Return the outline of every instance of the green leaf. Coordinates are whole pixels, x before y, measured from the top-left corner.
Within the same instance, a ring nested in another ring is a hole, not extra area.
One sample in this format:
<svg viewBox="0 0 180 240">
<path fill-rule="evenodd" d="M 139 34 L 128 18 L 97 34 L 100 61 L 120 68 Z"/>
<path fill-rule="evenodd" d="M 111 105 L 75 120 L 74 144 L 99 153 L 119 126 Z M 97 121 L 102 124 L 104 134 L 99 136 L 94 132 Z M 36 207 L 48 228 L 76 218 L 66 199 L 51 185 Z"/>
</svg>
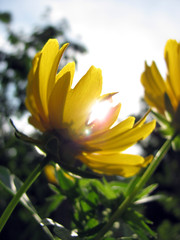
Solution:
<svg viewBox="0 0 180 240">
<path fill-rule="evenodd" d="M 15 175 L 11 174 L 9 170 L 6 168 L 2 166 L 0 166 L 0 184 L 10 193 L 14 195 L 15 195 L 22 185 L 23 184 Z M 27 209 L 33 213 L 36 213 L 35 209 L 29 199 L 27 195 L 26 194 L 23 194 L 22 198 L 21 196 L 21 202 Z"/>
<path fill-rule="evenodd" d="M 90 183 L 93 185 L 94 189 L 96 189 L 98 193 L 102 195 L 106 198 L 110 200 L 113 199 L 115 199 L 117 196 L 113 190 L 112 189 L 108 182 L 107 183 L 104 179 L 104 184 L 101 182 L 97 180 L 95 180 Z"/>
<path fill-rule="evenodd" d="M 142 214 L 138 212 L 133 209 L 130 208 L 126 210 L 126 211 L 123 215 L 123 219 L 128 225 L 134 233 L 135 233 L 140 237 L 137 239 L 142 240 L 149 240 L 149 236 L 152 237 L 156 237 L 156 233 L 152 230 L 151 229 L 148 224 L 152 224 L 152 222 L 145 218 Z"/>
<path fill-rule="evenodd" d="M 137 196 L 136 199 L 138 199 L 138 200 L 143 198 L 150 194 L 151 193 L 157 188 L 158 184 L 152 184 L 142 190 Z"/>
<path fill-rule="evenodd" d="M 115 193 L 118 195 L 122 194 L 120 193 L 125 193 L 126 189 L 127 189 L 128 183 L 127 182 L 115 181 L 111 181 L 110 183 L 109 181 L 109 186 L 110 184 L 111 188 L 114 192 Z"/>
<path fill-rule="evenodd" d="M 155 195 L 144 197 L 136 201 L 135 204 L 143 204 L 148 202 L 157 201 L 164 199 L 164 195 L 160 194 L 157 194 Z"/>
<path fill-rule="evenodd" d="M 48 183 L 48 185 L 53 192 L 57 194 L 61 193 L 60 189 L 56 186 L 54 184 Z"/>
<path fill-rule="evenodd" d="M 172 147 L 174 151 L 179 151 L 180 149 L 180 135 L 179 135 L 176 137 L 175 138 L 172 143 Z"/>
<path fill-rule="evenodd" d="M 51 196 L 47 198 L 48 206 L 47 205 L 46 215 L 50 216 L 48 215 L 50 214 L 57 209 L 60 205 L 66 198 L 66 197 L 60 194 L 56 194 L 56 195 Z"/>
<path fill-rule="evenodd" d="M 0 184 L 4 189 L 10 193 L 10 194 L 15 195 L 22 185 L 23 183 L 21 180 L 14 175 L 10 173 L 10 171 L 6 168 L 2 166 L 0 166 Z M 32 215 L 38 223 L 40 225 L 42 220 L 36 211 L 36 209 L 35 209 L 27 195 L 27 194 L 24 193 L 21 198 L 20 201 L 22 205 L 32 213 Z M 46 234 L 50 236 L 51 239 L 53 239 L 53 237 L 48 228 L 44 226 L 43 230 L 47 233 Z"/>
<path fill-rule="evenodd" d="M 61 169 L 56 170 L 55 168 L 55 171 L 56 177 L 58 181 L 61 188 L 62 189 L 65 191 L 69 190 L 74 187 L 75 181 L 73 178 L 67 175 L 66 174 L 62 169 Z"/>
<path fill-rule="evenodd" d="M 97 223 L 95 227 L 89 229 L 84 231 L 78 232 L 80 237 L 91 236 L 97 234 L 100 229 L 104 226 L 104 223 L 100 223 L 100 224 L 97 225 Z"/>
<path fill-rule="evenodd" d="M 67 229 L 62 225 L 56 222 L 49 218 L 47 218 L 45 219 L 41 222 L 42 227 L 43 226 L 50 226 L 52 227 L 54 232 L 56 236 L 60 238 L 62 240 L 76 240 L 74 239 L 78 240 L 80 238 L 76 235 L 78 234 Z"/>
</svg>

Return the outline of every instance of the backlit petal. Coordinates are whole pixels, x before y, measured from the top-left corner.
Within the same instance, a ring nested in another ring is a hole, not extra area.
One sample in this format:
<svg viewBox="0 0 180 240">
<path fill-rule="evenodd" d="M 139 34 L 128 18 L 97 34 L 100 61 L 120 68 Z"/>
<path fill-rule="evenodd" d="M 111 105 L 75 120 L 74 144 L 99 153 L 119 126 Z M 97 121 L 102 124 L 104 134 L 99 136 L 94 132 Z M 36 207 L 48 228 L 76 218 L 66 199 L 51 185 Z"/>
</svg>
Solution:
<svg viewBox="0 0 180 240">
<path fill-rule="evenodd" d="M 33 115 L 37 115 L 41 116 L 41 120 L 42 118 L 45 123 L 47 120 L 47 116 L 46 118 L 45 114 L 40 97 L 39 86 L 39 64 L 41 57 L 41 52 L 40 52 L 36 54 L 33 60 L 32 67 L 28 75 L 28 85 L 26 91 L 27 96 L 25 102 L 28 109 Z"/>
<path fill-rule="evenodd" d="M 174 40 L 169 40 L 166 45 L 165 48 L 165 54 L 164 52 L 165 58 L 169 72 L 169 80 L 168 80 L 174 94 L 179 101 L 180 101 L 180 44 L 179 44 Z"/>
<path fill-rule="evenodd" d="M 62 76 L 68 72 L 70 72 L 70 87 L 71 87 L 74 76 L 75 70 L 75 63 L 73 62 L 66 64 L 59 72 L 56 76 L 56 82 L 59 81 L 59 80 Z"/>
<path fill-rule="evenodd" d="M 48 110 L 49 108 L 49 119 L 51 123 L 52 128 L 54 129 L 58 129 L 62 128 L 62 120 L 64 108 L 64 105 L 66 100 L 67 94 L 70 88 L 70 82 L 71 76 L 70 72 L 66 72 L 56 83 L 52 91 L 52 93 L 49 99 Z"/>
<path fill-rule="evenodd" d="M 65 50 L 68 46 L 70 44 L 64 44 L 60 49 L 57 54 L 54 60 L 54 64 L 53 62 L 52 67 L 50 74 L 50 77 L 48 81 L 47 97 L 48 100 L 51 93 L 53 88 L 56 80 L 56 76 L 58 68 L 59 63 L 62 56 Z M 73 76 L 72 77 L 73 79 Z"/>
<path fill-rule="evenodd" d="M 43 132 L 46 130 L 48 130 L 42 125 L 44 124 L 42 124 L 40 119 L 33 117 L 35 116 L 30 116 L 28 119 L 29 123 L 35 127 L 36 128 Z"/>
<path fill-rule="evenodd" d="M 101 142 L 97 142 L 95 141 L 89 145 L 92 147 L 96 147 L 97 149 L 101 149 L 104 151 L 122 151 L 133 145 L 138 141 L 142 140 L 148 136 L 154 129 L 156 124 L 156 121 L 154 120 L 140 127 L 136 127 L 129 130 L 123 133 L 109 139 L 107 139 Z"/>
<path fill-rule="evenodd" d="M 75 88 L 71 90 L 68 94 L 67 99 L 65 106 L 63 120 L 64 124 L 65 123 L 71 124 L 71 128 L 75 131 L 79 133 L 82 131 L 80 130 L 85 128 L 84 127 L 92 107 L 98 97 L 100 96 L 102 88 L 102 77 L 101 70 L 96 68 L 93 65 L 89 70 L 81 79 L 75 87 Z"/>
<path fill-rule="evenodd" d="M 117 106 L 111 108 L 108 114 L 104 119 L 100 120 L 98 120 L 98 119 L 94 121 L 88 126 L 87 125 L 87 129 L 92 127 L 91 139 L 94 138 L 96 138 L 97 135 L 101 134 L 105 131 L 111 127 L 111 126 L 117 119 L 120 111 L 121 105 L 122 104 L 120 104 L 116 105 Z"/>
<path fill-rule="evenodd" d="M 143 85 L 145 89 L 145 96 L 146 100 L 150 106 L 155 107 L 162 113 L 163 113 L 165 108 L 164 103 L 164 94 L 166 90 L 166 88 L 165 83 L 160 74 L 156 66 L 155 62 L 154 61 L 150 67 L 145 63 L 145 70 L 141 76 L 141 82 Z M 158 102 L 157 100 L 158 98 Z"/>
<path fill-rule="evenodd" d="M 111 129 L 109 129 L 103 133 L 99 134 L 99 135 L 94 137 L 90 137 L 90 139 L 86 141 L 88 145 L 89 144 L 96 144 L 108 141 L 108 140 L 120 135 L 133 127 L 135 119 L 134 117 L 128 117 L 128 118 L 121 122 L 117 125 Z"/>
<path fill-rule="evenodd" d="M 46 115 L 47 117 L 48 112 L 48 108 L 47 104 L 48 98 L 47 99 L 48 91 L 48 85 L 52 89 L 53 82 L 51 85 L 49 82 L 50 81 L 55 82 L 55 75 L 51 76 L 51 73 L 55 74 L 54 73 L 58 66 L 59 62 L 57 62 L 57 60 L 59 57 L 59 46 L 58 41 L 54 39 L 50 39 L 45 45 L 42 50 L 42 53 L 39 65 L 39 88 L 40 96 L 43 108 Z"/>
</svg>

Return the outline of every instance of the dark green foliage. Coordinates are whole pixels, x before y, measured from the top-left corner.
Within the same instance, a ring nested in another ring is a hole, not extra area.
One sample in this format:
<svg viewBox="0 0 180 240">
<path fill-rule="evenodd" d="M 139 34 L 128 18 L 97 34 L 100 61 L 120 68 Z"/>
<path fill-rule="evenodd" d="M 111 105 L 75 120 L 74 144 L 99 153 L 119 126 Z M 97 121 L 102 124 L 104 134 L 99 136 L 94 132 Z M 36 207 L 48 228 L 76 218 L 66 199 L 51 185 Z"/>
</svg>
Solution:
<svg viewBox="0 0 180 240">
<path fill-rule="evenodd" d="M 58 222 L 68 229 L 77 229 L 77 233 L 80 239 L 92 239 L 110 218 L 113 213 L 118 207 L 123 200 L 127 184 L 126 182 L 115 178 L 113 181 L 108 181 L 104 178 L 100 179 L 93 179 L 77 178 L 69 176 L 68 174 L 61 169 L 58 170 L 56 170 L 56 174 L 59 184 L 57 185 L 50 185 L 51 190 L 54 192 L 54 196 L 48 199 L 49 203 L 47 209 L 47 213 L 55 210 L 55 214 L 52 222 Z M 133 204 L 131 208 L 127 209 L 121 219 L 119 219 L 119 224 L 125 227 L 128 231 L 127 236 L 136 233 L 140 240 L 148 239 L 148 236 L 155 236 L 155 233 L 149 228 L 150 221 L 137 211 L 135 210 L 138 205 Z M 123 228 L 114 226 L 107 234 L 105 239 L 115 239 L 123 237 L 125 233 Z M 156 185 L 151 185 L 142 191 L 136 198 L 138 204 L 138 200 L 146 201 L 147 198 L 151 191 L 155 189 Z M 69 217 L 65 224 L 64 218 L 59 218 L 56 216 L 62 214 L 64 210 Z M 57 207 L 59 202 L 59 207 Z M 51 216 L 53 217 L 53 212 Z"/>
<path fill-rule="evenodd" d="M 6 24 L 10 23 L 12 21 L 12 17 L 10 13 L 8 12 L 0 12 L 0 21 Z"/>
</svg>

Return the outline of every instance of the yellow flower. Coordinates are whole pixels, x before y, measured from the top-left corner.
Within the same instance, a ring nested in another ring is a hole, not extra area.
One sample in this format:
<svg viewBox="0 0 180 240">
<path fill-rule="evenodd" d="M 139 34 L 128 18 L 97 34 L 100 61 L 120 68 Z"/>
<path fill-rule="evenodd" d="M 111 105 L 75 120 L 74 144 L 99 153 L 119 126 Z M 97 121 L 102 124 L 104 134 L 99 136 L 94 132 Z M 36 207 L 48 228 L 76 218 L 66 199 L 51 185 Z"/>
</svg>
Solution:
<svg viewBox="0 0 180 240">
<path fill-rule="evenodd" d="M 154 61 L 150 67 L 145 62 L 145 70 L 141 76 L 141 81 L 145 89 L 145 101 L 160 114 L 173 124 L 172 125 L 176 130 L 180 128 L 180 70 L 180 44 L 173 40 L 168 40 L 165 47 L 164 55 L 167 66 L 168 72 L 165 81 L 159 72 Z"/>
<path fill-rule="evenodd" d="M 47 179 L 50 183 L 58 184 L 58 181 L 56 177 L 56 171 L 60 171 L 60 168 L 58 164 L 55 165 L 55 168 L 53 165 L 47 164 L 44 169 L 45 174 Z M 67 173 L 63 173 L 62 171 L 63 176 L 73 182 L 74 180 L 74 178 L 68 174 Z"/>
<path fill-rule="evenodd" d="M 150 122 L 145 124 L 145 117 L 135 124 L 135 117 L 130 117 L 111 128 L 112 124 L 116 121 L 120 110 L 120 104 L 110 108 L 109 113 L 104 120 L 100 120 L 96 119 L 90 122 L 89 121 L 92 107 L 97 101 L 101 102 L 110 100 L 114 93 L 101 95 L 102 85 L 102 77 L 101 70 L 92 66 L 88 71 L 81 79 L 74 88 L 71 87 L 75 69 L 75 63 L 69 63 L 57 73 L 60 59 L 68 44 L 63 45 L 60 49 L 57 40 L 51 38 L 39 53 L 37 53 L 33 61 L 33 65 L 29 73 L 27 90 L 26 105 L 31 114 L 29 121 L 32 125 L 41 131 L 46 136 L 55 136 L 56 142 L 58 146 L 58 154 L 60 157 L 60 161 L 65 163 L 70 164 L 77 159 L 83 162 L 95 172 L 111 175 L 120 175 L 126 177 L 134 176 L 141 168 L 146 166 L 152 159 L 152 155 L 144 159 L 142 156 L 123 153 L 123 151 L 136 143 L 136 142 L 145 138 L 152 132 L 155 127 L 155 121 Z M 48 147 L 52 147 L 52 152 L 54 147 L 52 143 Z"/>
<path fill-rule="evenodd" d="M 46 177 L 47 177 L 48 181 L 52 183 L 57 184 L 58 182 L 55 175 L 55 170 L 54 166 L 53 166 L 49 164 L 47 165 L 46 165 L 44 169 Z"/>
</svg>

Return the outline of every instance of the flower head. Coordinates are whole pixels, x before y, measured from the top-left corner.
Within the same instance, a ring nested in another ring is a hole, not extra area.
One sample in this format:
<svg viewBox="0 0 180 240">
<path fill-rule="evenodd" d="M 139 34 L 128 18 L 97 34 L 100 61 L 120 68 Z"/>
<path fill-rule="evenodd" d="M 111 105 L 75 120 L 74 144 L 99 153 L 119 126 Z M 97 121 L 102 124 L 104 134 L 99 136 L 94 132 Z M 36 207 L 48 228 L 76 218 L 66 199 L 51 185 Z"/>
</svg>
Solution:
<svg viewBox="0 0 180 240">
<path fill-rule="evenodd" d="M 75 69 L 75 63 L 69 63 L 57 73 L 60 59 L 68 44 L 63 45 L 60 49 L 57 40 L 51 38 L 39 53 L 36 54 L 28 78 L 26 105 L 31 114 L 29 121 L 33 126 L 43 132 L 43 135 L 56 141 L 49 141 L 48 148 L 54 149 L 54 145 L 57 145 L 58 153 L 61 162 L 70 164 L 77 159 L 84 163 L 93 170 L 97 172 L 112 175 L 119 175 L 129 177 L 137 173 L 141 168 L 146 166 L 152 159 L 152 155 L 144 159 L 142 156 L 123 153 L 123 151 L 136 143 L 136 142 L 145 138 L 152 132 L 155 127 L 155 121 L 150 122 L 145 124 L 145 118 L 141 119 L 138 123 L 134 124 L 136 118 L 130 117 L 111 128 L 112 124 L 116 121 L 120 110 L 120 103 L 114 106 L 108 107 L 108 113 L 103 119 L 99 118 L 90 120 L 91 112 L 93 107 L 96 102 L 111 101 L 112 97 L 115 93 L 101 95 L 102 85 L 102 77 L 101 70 L 92 66 L 88 71 L 81 79 L 74 88 L 71 87 Z"/>
<path fill-rule="evenodd" d="M 155 114 L 159 120 L 165 127 L 164 133 L 168 135 L 172 135 L 175 131 L 176 133 L 180 131 L 180 43 L 178 43 L 174 40 L 168 40 L 165 47 L 164 55 L 168 70 L 167 75 L 165 80 L 163 79 L 156 66 L 155 62 L 152 62 L 152 66 L 148 66 L 145 62 L 145 70 L 141 76 L 141 81 L 144 87 L 145 91 L 145 100 L 156 112 Z"/>
</svg>

